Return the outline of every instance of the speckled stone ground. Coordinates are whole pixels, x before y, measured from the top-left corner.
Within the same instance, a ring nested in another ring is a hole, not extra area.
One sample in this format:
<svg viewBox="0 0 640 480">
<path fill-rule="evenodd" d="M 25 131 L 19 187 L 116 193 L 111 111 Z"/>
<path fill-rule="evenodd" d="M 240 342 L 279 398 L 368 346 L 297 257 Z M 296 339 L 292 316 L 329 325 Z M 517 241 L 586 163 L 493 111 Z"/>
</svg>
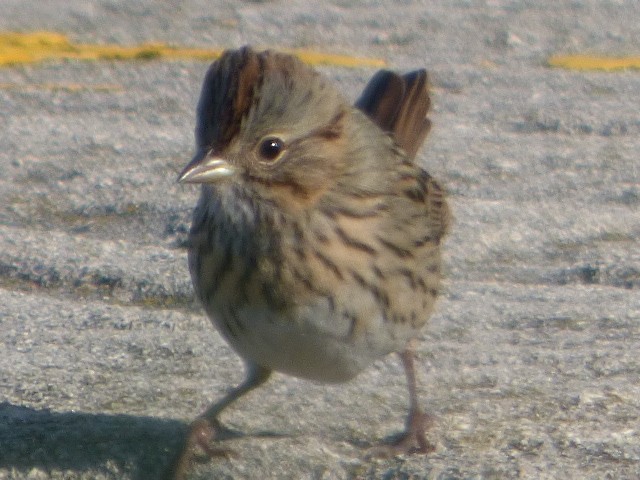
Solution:
<svg viewBox="0 0 640 480">
<path fill-rule="evenodd" d="M 640 479 L 640 160 L 640 72 L 572 72 L 547 68 L 544 60 L 553 53 L 639 54 L 640 48 L 640 4 L 634 1 L 536 2 L 512 1 L 401 2 L 211 1 L 164 2 L 80 1 L 30 3 L 4 0 L 0 4 L 0 30 L 56 30 L 78 41 L 129 44 L 158 40 L 182 45 L 303 47 L 382 58 L 394 69 L 425 67 L 432 73 L 434 128 L 420 159 L 448 187 L 456 219 L 447 247 L 447 284 L 436 314 L 418 346 L 422 401 L 437 420 L 429 436 L 437 448 L 431 455 L 367 461 L 365 448 L 400 429 L 406 410 L 405 378 L 395 357 L 380 362 L 348 385 L 324 386 L 279 375 L 224 416 L 227 423 L 242 434 L 225 442 L 240 458 L 195 464 L 192 478 L 233 478 Z M 185 237 L 198 189 L 176 185 L 176 174 L 191 156 L 195 105 L 206 63 L 194 61 L 59 62 L 0 68 L 0 479 L 159 479 L 181 441 L 189 421 L 242 377 L 241 363 L 220 338 L 194 302 L 186 266 Z M 354 99 L 373 70 L 322 67 Z"/>
</svg>

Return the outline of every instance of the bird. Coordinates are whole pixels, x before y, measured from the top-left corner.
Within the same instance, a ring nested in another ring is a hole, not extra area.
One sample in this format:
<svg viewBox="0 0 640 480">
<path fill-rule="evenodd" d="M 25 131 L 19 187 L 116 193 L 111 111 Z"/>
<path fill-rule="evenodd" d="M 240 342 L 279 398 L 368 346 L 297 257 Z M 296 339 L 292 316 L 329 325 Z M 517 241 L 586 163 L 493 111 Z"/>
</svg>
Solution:
<svg viewBox="0 0 640 480">
<path fill-rule="evenodd" d="M 356 102 L 352 106 L 329 79 L 293 55 L 271 50 L 259 51 L 247 46 L 225 51 L 206 71 L 196 112 L 196 154 L 177 177 L 181 184 L 200 184 L 201 194 L 193 214 L 188 243 L 188 264 L 195 293 L 214 326 L 246 364 L 246 379 L 192 422 L 187 440 L 171 469 L 178 479 L 188 467 L 191 449 L 198 444 L 209 456 L 226 455 L 230 451 L 210 446 L 222 426 L 218 416 L 230 405 L 268 380 L 274 371 L 305 379 L 328 383 L 347 382 L 382 357 L 397 352 L 403 364 L 409 392 L 409 408 L 404 433 L 384 451 L 395 453 L 427 453 L 433 449 L 424 433 L 431 420 L 418 401 L 412 345 L 432 313 L 442 284 L 442 245 L 452 220 L 444 188 L 416 162 L 416 156 L 430 129 L 428 78 L 424 68 L 403 74 L 381 69 L 371 79 Z"/>
</svg>

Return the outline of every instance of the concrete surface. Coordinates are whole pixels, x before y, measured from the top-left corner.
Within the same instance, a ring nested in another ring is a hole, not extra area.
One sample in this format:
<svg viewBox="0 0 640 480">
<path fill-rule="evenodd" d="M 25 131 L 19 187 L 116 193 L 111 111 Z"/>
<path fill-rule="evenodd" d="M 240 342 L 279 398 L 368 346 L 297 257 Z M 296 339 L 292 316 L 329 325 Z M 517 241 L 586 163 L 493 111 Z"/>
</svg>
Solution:
<svg viewBox="0 0 640 480">
<path fill-rule="evenodd" d="M 366 448 L 401 428 L 407 405 L 403 374 L 396 357 L 379 363 L 348 385 L 323 386 L 279 375 L 223 416 L 242 435 L 225 441 L 240 457 L 196 464 L 192 478 L 640 479 L 640 143 L 640 72 L 573 72 L 546 68 L 544 59 L 555 53 L 639 54 L 640 50 L 640 3 L 634 0 L 549 1 L 317 2 L 191 0 L 184 2 L 71 1 L 31 2 L 1 0 L 0 30 L 52 30 L 69 34 L 76 42 L 133 44 L 155 40 L 190 46 L 242 46 L 304 47 L 387 59 L 392 68 L 426 67 L 432 74 L 434 128 L 420 159 L 449 189 L 456 220 L 447 248 L 447 284 L 441 303 L 419 346 L 421 401 L 437 420 L 429 436 L 437 447 L 433 455 L 366 461 Z M 186 264 L 185 237 L 198 189 L 175 184 L 176 175 L 193 152 L 194 107 L 207 63 L 194 61 L 105 62 L 90 63 L 64 61 L 0 68 L 0 479 L 158 479 L 181 441 L 189 421 L 242 377 L 241 363 L 214 331 L 193 299 Z M 373 70 L 322 67 L 354 99 Z"/>
</svg>

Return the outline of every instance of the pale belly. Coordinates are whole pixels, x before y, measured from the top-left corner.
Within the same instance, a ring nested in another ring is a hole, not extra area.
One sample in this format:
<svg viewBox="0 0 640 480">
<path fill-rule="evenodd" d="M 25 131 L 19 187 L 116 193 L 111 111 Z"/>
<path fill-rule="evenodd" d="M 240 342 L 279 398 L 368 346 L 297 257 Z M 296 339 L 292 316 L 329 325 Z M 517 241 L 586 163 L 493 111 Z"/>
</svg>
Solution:
<svg viewBox="0 0 640 480">
<path fill-rule="evenodd" d="M 409 331 L 404 339 L 381 330 L 382 318 L 367 318 L 365 329 L 360 325 L 356 333 L 351 323 L 321 304 L 313 307 L 301 308 L 287 319 L 276 317 L 272 311 L 247 307 L 239 309 L 233 319 L 223 311 L 209 312 L 213 322 L 233 348 L 243 357 L 270 369 L 298 377 L 329 383 L 348 381 L 378 359 L 392 352 L 401 350 L 408 339 Z"/>
</svg>

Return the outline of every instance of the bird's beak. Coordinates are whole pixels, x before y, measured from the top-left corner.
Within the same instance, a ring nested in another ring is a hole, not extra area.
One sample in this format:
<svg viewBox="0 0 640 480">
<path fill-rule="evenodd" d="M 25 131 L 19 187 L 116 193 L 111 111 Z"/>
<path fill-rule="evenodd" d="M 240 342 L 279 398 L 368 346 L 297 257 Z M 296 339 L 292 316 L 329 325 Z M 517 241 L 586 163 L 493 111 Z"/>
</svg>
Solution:
<svg viewBox="0 0 640 480">
<path fill-rule="evenodd" d="M 199 151 L 178 176 L 178 183 L 213 183 L 219 180 L 234 174 L 236 170 L 230 163 L 222 158 L 215 156 L 210 156 L 208 151 Z"/>
</svg>

